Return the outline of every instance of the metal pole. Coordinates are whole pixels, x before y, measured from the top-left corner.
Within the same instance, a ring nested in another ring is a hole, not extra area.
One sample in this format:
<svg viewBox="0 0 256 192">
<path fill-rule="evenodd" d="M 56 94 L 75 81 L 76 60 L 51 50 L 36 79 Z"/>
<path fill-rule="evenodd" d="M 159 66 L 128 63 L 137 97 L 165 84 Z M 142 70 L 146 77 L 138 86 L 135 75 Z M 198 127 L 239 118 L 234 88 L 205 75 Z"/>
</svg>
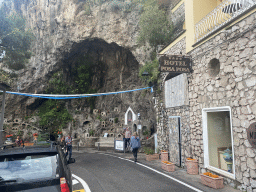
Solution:
<svg viewBox="0 0 256 192">
<path fill-rule="evenodd" d="M 123 149 L 125 155 L 125 144 L 126 140 L 123 140 Z"/>
<path fill-rule="evenodd" d="M 77 143 L 77 151 L 79 151 L 79 143 Z"/>
<path fill-rule="evenodd" d="M 2 141 L 3 133 L 2 135 L 3 129 L 4 116 L 5 108 L 5 97 L 6 91 L 4 88 L 3 93 L 2 108 L 1 112 L 1 116 L 0 119 L 1 117 L 0 122 L 0 147 L 3 143 L 3 139 Z"/>
<path fill-rule="evenodd" d="M 98 141 L 98 152 L 100 149 L 100 143 Z"/>
</svg>

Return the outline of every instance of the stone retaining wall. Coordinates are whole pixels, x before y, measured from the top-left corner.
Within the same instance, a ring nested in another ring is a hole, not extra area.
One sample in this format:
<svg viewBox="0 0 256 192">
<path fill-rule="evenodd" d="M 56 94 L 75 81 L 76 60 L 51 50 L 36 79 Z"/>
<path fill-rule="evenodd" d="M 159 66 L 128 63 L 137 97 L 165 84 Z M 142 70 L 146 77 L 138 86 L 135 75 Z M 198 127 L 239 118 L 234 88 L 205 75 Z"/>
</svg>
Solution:
<svg viewBox="0 0 256 192">
<path fill-rule="evenodd" d="M 204 155 L 202 121 L 202 109 L 206 108 L 230 106 L 231 108 L 233 139 L 234 144 L 233 146 L 235 158 L 235 174 L 236 180 L 242 184 L 238 187 L 243 190 L 252 191 L 252 189 L 256 190 L 255 180 L 256 174 L 256 150 L 252 148 L 248 141 L 246 131 L 250 124 L 256 121 L 256 102 L 255 98 L 256 94 L 256 40 L 255 36 L 256 32 L 256 13 L 255 13 L 241 21 L 232 27 L 232 29 L 224 31 L 195 49 L 191 53 L 194 65 L 190 84 L 189 85 L 190 115 L 191 139 L 192 151 L 193 157 L 199 160 L 200 172 L 204 171 Z M 210 62 L 214 59 L 219 60 L 220 68 L 219 73 L 210 67 Z M 226 178 L 226 181 L 232 182 Z"/>
</svg>

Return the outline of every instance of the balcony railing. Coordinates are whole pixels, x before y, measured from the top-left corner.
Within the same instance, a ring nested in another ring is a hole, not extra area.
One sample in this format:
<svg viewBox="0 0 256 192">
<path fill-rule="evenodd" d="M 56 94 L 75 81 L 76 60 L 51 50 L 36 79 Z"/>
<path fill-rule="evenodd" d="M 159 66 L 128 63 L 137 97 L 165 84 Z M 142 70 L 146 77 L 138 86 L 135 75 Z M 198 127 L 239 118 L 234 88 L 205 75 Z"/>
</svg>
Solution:
<svg viewBox="0 0 256 192">
<path fill-rule="evenodd" d="M 213 33 L 221 27 L 230 21 L 238 17 L 243 13 L 252 7 L 256 4 L 256 0 L 225 0 L 220 4 L 212 11 L 199 22 L 195 25 L 195 42 L 197 42 L 201 40 L 207 36 Z"/>
</svg>

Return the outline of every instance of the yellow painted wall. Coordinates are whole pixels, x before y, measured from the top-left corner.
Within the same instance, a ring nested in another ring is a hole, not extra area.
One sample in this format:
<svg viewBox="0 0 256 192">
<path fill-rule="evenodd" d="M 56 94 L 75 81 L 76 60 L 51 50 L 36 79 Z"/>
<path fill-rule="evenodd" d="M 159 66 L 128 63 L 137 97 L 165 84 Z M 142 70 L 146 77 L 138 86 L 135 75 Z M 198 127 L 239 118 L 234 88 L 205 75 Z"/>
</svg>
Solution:
<svg viewBox="0 0 256 192">
<path fill-rule="evenodd" d="M 193 0 L 194 4 L 193 6 L 194 8 L 194 21 L 195 25 L 197 23 L 204 17 L 209 13 L 215 8 L 216 8 L 217 4 L 217 0 Z"/>
<path fill-rule="evenodd" d="M 185 0 L 185 19 L 186 37 L 186 52 L 190 52 L 188 51 L 192 50 L 192 46 L 194 43 L 194 25 L 193 6 L 193 2 L 195 1 L 189 0 Z"/>
<path fill-rule="evenodd" d="M 192 46 L 195 42 L 194 36 L 195 34 L 194 28 L 196 23 L 197 23 L 202 19 L 215 8 L 216 8 L 217 4 L 217 0 L 185 0 L 185 15 L 187 35 L 186 42 L 186 52 L 188 52 L 192 50 L 193 48 Z"/>
<path fill-rule="evenodd" d="M 217 6 L 222 3 L 223 0 L 222 1 L 220 0 L 216 0 L 217 2 Z"/>
<path fill-rule="evenodd" d="M 196 24 L 214 9 L 221 3 L 220 0 L 182 0 L 177 6 L 176 5 L 172 11 L 176 10 L 184 1 L 185 5 L 185 27 L 184 27 L 186 30 L 186 51 L 187 53 L 194 49 L 193 48 L 192 46 L 195 42 L 195 41 L 194 37 L 195 33 L 194 29 Z M 176 44 L 174 43 L 173 43 L 169 45 L 168 48 L 169 48 Z"/>
</svg>

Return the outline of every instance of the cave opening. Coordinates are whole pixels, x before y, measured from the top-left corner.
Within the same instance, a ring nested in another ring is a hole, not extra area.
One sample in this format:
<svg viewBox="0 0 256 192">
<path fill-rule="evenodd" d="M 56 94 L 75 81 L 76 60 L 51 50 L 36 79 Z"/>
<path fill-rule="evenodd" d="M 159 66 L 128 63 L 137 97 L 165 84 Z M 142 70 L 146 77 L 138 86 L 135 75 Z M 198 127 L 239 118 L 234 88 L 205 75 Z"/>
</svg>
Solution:
<svg viewBox="0 0 256 192">
<path fill-rule="evenodd" d="M 135 86 L 140 82 L 138 76 L 139 64 L 129 49 L 118 45 L 115 43 L 108 43 L 102 39 L 96 38 L 90 38 L 77 43 L 73 43 L 69 50 L 62 53 L 61 58 L 57 63 L 53 70 L 47 74 L 48 79 L 45 92 L 43 93 L 56 94 L 83 94 L 111 92 L 122 90 L 132 89 Z M 100 108 L 101 103 L 106 103 L 104 106 L 104 110 L 109 110 L 118 104 L 122 103 L 122 96 L 118 95 L 112 95 L 110 99 L 108 96 L 97 97 L 92 97 L 85 99 L 75 99 L 69 102 L 68 108 L 72 107 L 72 105 L 83 107 L 90 107 L 90 113 L 95 108 Z M 46 99 L 35 99 L 35 102 L 27 106 L 27 109 L 34 110 L 36 109 L 45 103 Z M 130 93 L 127 99 L 127 103 L 132 101 Z M 66 102 L 67 100 L 62 102 Z"/>
</svg>

